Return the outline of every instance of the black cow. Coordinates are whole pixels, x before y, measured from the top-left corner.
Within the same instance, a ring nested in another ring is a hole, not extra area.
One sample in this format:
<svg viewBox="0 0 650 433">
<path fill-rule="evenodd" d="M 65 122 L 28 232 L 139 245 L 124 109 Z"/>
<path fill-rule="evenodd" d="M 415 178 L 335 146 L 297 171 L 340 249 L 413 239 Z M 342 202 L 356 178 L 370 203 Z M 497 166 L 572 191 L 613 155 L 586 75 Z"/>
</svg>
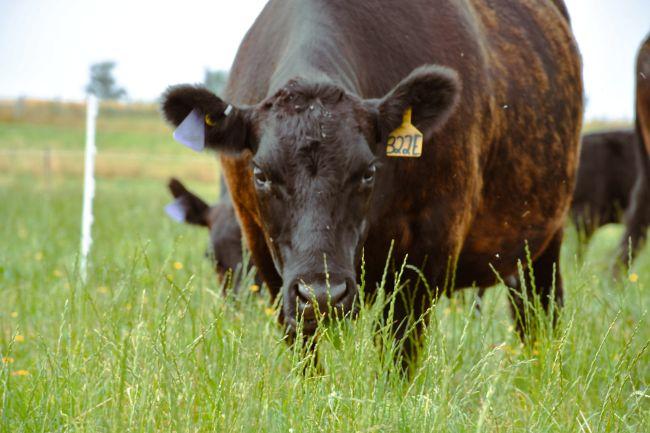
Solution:
<svg viewBox="0 0 650 433">
<path fill-rule="evenodd" d="M 629 203 L 630 195 L 637 178 L 637 167 L 635 146 L 636 134 L 634 130 L 615 130 L 587 134 L 583 136 L 578 174 L 570 214 L 572 219 L 576 226 L 585 237 L 584 241 L 588 240 L 594 230 L 605 224 L 621 222 L 623 214 Z"/>
<path fill-rule="evenodd" d="M 516 272 L 518 260 L 532 255 L 536 290 L 545 309 L 562 302 L 562 282 L 557 268 L 563 228 L 574 187 L 583 106 L 580 56 L 561 0 L 475 2 L 471 0 L 270 0 L 244 39 L 232 67 L 224 101 L 204 88 L 186 85 L 170 88 L 162 99 L 165 118 L 178 128 L 177 136 L 194 149 L 205 147 L 220 152 L 223 169 L 252 256 L 273 297 L 282 294 L 282 321 L 293 335 L 301 318 L 304 333 L 315 333 L 320 312 L 341 316 L 353 310 L 358 291 L 362 252 L 365 259 L 366 292 L 374 292 L 384 273 L 387 253 L 392 242 L 391 271 L 407 257 L 422 272 L 405 271 L 404 296 L 397 297 L 393 315 L 396 337 L 406 337 L 408 317 L 421 317 L 436 294 L 473 285 L 485 287 L 495 284 L 495 270 L 506 277 Z M 520 333 L 528 327 L 519 282 L 513 283 L 513 307 Z M 418 338 L 406 338 L 404 348 L 408 351 Z M 390 271 L 387 287 L 394 287 Z"/>
</svg>

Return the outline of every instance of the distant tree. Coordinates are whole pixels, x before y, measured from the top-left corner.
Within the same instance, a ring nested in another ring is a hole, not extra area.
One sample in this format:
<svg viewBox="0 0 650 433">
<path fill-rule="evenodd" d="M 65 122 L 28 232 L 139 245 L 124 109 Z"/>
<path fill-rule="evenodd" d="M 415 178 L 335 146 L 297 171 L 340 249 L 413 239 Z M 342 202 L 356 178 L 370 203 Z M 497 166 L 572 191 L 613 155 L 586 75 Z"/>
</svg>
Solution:
<svg viewBox="0 0 650 433">
<path fill-rule="evenodd" d="M 113 61 L 105 61 L 91 65 L 90 70 L 90 80 L 86 87 L 86 93 L 94 95 L 100 99 L 105 100 L 113 100 L 120 99 L 126 96 L 127 92 L 124 88 L 118 86 L 113 75 L 113 70 L 117 64 Z"/>
<path fill-rule="evenodd" d="M 221 95 L 227 83 L 228 77 L 228 72 L 221 70 L 211 70 L 206 68 L 205 73 L 204 81 L 204 85 L 210 90 L 216 94 Z"/>
</svg>

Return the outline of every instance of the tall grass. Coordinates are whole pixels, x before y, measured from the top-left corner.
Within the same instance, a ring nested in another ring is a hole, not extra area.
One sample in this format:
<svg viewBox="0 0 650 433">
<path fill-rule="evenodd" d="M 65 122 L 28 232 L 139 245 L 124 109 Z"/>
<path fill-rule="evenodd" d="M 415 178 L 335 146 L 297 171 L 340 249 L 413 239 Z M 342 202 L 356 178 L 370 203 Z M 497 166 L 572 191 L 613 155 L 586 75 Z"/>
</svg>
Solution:
<svg viewBox="0 0 650 433">
<path fill-rule="evenodd" d="M 44 431 L 123 432 L 177 431 L 294 432 L 647 432 L 650 425 L 648 286 L 650 279 L 650 255 L 645 249 L 631 271 L 615 282 L 607 266 L 622 230 L 612 225 L 598 231 L 582 260 L 576 259 L 577 236 L 570 230 L 561 255 L 567 302 L 554 332 L 542 332 L 534 345 L 520 345 L 507 310 L 506 289 L 500 285 L 488 291 L 479 317 L 473 308 L 474 290 L 463 291 L 450 299 L 443 298 L 433 307 L 426 327 L 424 347 L 411 379 L 403 377 L 391 356 L 394 342 L 382 321 L 381 306 L 391 298 L 379 295 L 376 302 L 363 308 L 355 322 L 344 321 L 320 330 L 318 369 L 299 346 L 288 347 L 266 295 L 248 290 L 252 279 L 244 279 L 242 293 L 224 296 L 201 249 L 208 241 L 204 231 L 172 223 L 161 214 L 167 195 L 159 181 L 112 179 L 99 179 L 96 205 L 95 238 L 89 281 L 82 283 L 76 273 L 81 187 L 76 178 L 55 178 L 50 185 L 35 177 L 3 174 L 0 179 L 0 354 L 4 359 L 0 368 L 0 432 Z"/>
<path fill-rule="evenodd" d="M 555 330 L 540 315 L 536 344 L 521 346 L 507 308 L 507 291 L 501 284 L 488 291 L 477 316 L 472 288 L 439 300 L 429 313 L 421 355 L 410 379 L 401 374 L 394 361 L 395 345 L 383 318 L 382 307 L 392 299 L 380 292 L 375 303 L 364 306 L 355 322 L 343 321 L 319 330 L 317 367 L 312 353 L 286 343 L 266 294 L 251 290 L 252 276 L 245 277 L 240 294 L 225 295 L 203 253 L 207 232 L 170 222 L 161 211 L 169 199 L 162 180 L 171 174 L 191 178 L 190 186 L 209 199 L 216 198 L 216 167 L 202 165 L 209 157 L 181 159 L 188 151 L 173 143 L 154 106 L 106 106 L 99 120 L 99 174 L 90 279 L 82 284 L 76 270 L 81 209 L 80 152 L 83 147 L 83 106 L 30 101 L 20 106 L 0 103 L 0 373 L 0 432 L 147 432 L 151 431 L 332 432 L 645 432 L 650 430 L 650 333 L 648 325 L 650 253 L 644 250 L 630 271 L 614 281 L 608 267 L 622 231 L 620 226 L 605 226 L 586 247 L 573 230 L 568 230 L 561 257 L 566 303 Z M 42 149 L 52 149 L 52 164 L 44 163 Z"/>
</svg>

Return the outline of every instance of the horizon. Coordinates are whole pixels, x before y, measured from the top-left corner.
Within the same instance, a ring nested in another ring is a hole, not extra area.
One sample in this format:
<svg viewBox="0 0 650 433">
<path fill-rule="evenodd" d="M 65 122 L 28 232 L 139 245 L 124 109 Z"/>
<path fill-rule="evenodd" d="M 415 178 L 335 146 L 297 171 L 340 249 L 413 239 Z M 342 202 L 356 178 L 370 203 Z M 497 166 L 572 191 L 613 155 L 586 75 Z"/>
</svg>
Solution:
<svg viewBox="0 0 650 433">
<path fill-rule="evenodd" d="M 109 4 L 76 0 L 47 1 L 28 0 L 21 2 L 0 2 L 0 56 L 3 60 L 3 67 L 0 71 L 0 100 L 14 100 L 18 98 L 80 102 L 85 98 L 84 86 L 88 83 L 90 64 L 106 60 L 116 61 L 115 76 L 118 84 L 126 89 L 132 102 L 154 103 L 168 85 L 185 82 L 202 82 L 205 70 L 229 70 L 242 38 L 265 4 L 266 0 L 241 0 L 236 8 L 220 6 L 217 2 L 185 1 L 181 11 L 176 5 L 159 4 L 149 0 L 132 4 L 125 0 L 116 0 Z M 586 102 L 585 120 L 632 120 L 634 108 L 634 65 L 637 48 L 650 29 L 646 17 L 650 7 L 643 5 L 644 0 L 629 0 L 624 10 L 619 3 L 606 0 L 567 0 L 573 27 L 583 58 Z M 144 20 L 154 8 L 157 12 L 155 21 Z"/>
</svg>

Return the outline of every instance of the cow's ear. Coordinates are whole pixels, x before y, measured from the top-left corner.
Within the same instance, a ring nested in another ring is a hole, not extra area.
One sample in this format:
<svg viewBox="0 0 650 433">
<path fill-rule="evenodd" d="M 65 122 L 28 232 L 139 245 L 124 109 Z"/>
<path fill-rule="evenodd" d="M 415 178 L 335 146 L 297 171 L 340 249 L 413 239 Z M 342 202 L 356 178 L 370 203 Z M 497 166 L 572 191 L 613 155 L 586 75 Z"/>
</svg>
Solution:
<svg viewBox="0 0 650 433">
<path fill-rule="evenodd" d="M 449 68 L 431 65 L 426 65 L 418 68 L 413 71 L 380 100 L 376 102 L 378 121 L 382 136 L 385 136 L 401 125 L 404 113 L 408 108 L 412 108 L 412 123 L 423 132 L 436 130 L 442 126 L 453 112 L 459 100 L 461 85 L 457 73 Z"/>
<path fill-rule="evenodd" d="M 165 207 L 166 213 L 173 219 L 179 222 L 185 222 L 190 224 L 208 227 L 209 225 L 208 217 L 210 208 L 203 200 L 191 192 L 177 179 L 171 178 L 168 184 L 168 188 L 175 199 L 176 200 Z"/>
<path fill-rule="evenodd" d="M 215 150 L 231 153 L 238 153 L 252 148 L 250 129 L 251 125 L 252 109 L 232 106 L 207 89 L 201 86 L 183 85 L 170 87 L 162 97 L 162 111 L 167 121 L 177 128 L 173 136 L 179 141 L 195 150 L 201 150 L 205 147 Z"/>
</svg>

